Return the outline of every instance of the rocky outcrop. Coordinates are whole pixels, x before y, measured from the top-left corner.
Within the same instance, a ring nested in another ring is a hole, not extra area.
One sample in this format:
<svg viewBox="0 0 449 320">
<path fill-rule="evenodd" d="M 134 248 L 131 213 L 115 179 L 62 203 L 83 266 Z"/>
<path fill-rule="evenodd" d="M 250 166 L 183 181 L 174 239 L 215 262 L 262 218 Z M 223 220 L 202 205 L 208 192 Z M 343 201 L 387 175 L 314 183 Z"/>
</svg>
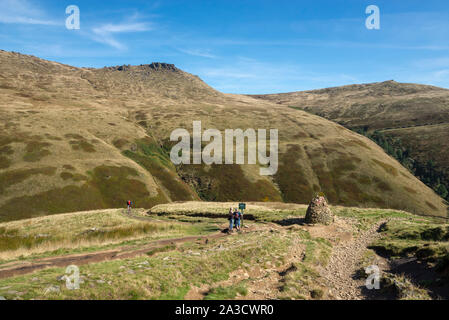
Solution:
<svg viewBox="0 0 449 320">
<path fill-rule="evenodd" d="M 161 71 L 176 71 L 180 70 L 176 68 L 174 64 L 163 63 L 159 62 L 154 62 L 150 64 L 143 64 L 139 66 L 124 65 L 120 66 L 112 67 L 106 67 L 106 69 L 116 71 L 146 71 L 150 70 Z"/>
<path fill-rule="evenodd" d="M 333 214 L 329 207 L 327 202 L 324 196 L 318 195 L 313 198 L 308 208 L 306 213 L 305 222 L 311 224 L 323 224 L 328 225 L 334 222 L 335 219 Z"/>
<path fill-rule="evenodd" d="M 172 71 L 176 71 L 177 69 L 174 64 L 170 64 L 157 62 L 153 62 L 153 63 L 147 66 L 150 68 L 156 70 L 163 70 Z"/>
</svg>

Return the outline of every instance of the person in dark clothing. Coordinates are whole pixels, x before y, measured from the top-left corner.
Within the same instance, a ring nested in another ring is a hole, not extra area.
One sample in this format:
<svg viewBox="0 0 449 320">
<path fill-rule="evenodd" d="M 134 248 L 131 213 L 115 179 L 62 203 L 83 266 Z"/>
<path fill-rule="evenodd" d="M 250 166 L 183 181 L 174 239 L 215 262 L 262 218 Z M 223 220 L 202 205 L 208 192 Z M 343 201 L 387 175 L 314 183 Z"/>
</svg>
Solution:
<svg viewBox="0 0 449 320">
<path fill-rule="evenodd" d="M 235 208 L 234 215 L 234 223 L 235 227 L 239 232 L 240 228 L 240 218 L 239 211 L 236 209 Z"/>
<path fill-rule="evenodd" d="M 228 216 L 229 224 L 229 232 L 232 232 L 233 228 L 234 220 L 234 214 L 232 208 L 231 209 L 230 207 Z"/>
<path fill-rule="evenodd" d="M 239 217 L 239 230 L 241 229 L 243 222 L 243 215 L 242 210 L 240 210 L 238 211 Z"/>
<path fill-rule="evenodd" d="M 127 203 L 127 207 L 128 213 L 130 213 L 132 205 L 132 204 L 131 200 L 128 200 Z"/>
</svg>

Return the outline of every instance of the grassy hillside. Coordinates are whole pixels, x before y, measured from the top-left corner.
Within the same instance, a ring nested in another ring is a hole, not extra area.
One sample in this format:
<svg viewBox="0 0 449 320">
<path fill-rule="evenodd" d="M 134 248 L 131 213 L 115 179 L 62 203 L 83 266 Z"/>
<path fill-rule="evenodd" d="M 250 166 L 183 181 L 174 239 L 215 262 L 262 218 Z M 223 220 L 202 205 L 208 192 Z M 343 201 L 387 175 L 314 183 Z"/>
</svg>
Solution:
<svg viewBox="0 0 449 320">
<path fill-rule="evenodd" d="M 125 209 L 103 210 L 80 212 L 0 223 L 0 296 L 9 299 L 236 299 L 427 299 L 448 298 L 447 286 L 448 250 L 448 225 L 435 218 L 419 217 L 406 212 L 393 210 L 331 207 L 336 216 L 335 224 L 328 226 L 303 224 L 306 206 L 294 204 L 249 202 L 242 232 L 229 235 L 221 232 L 228 224 L 225 215 L 228 207 L 235 207 L 237 203 L 178 202 L 180 203 L 158 205 L 150 211 L 137 210 L 128 215 Z M 370 292 L 363 290 L 366 277 L 365 267 L 374 264 L 381 268 L 381 290 Z M 81 281 L 79 290 L 68 290 L 65 285 L 66 266 L 73 264 L 79 267 Z"/>
<path fill-rule="evenodd" d="M 253 96 L 259 98 L 269 100 L 275 103 L 299 108 L 322 116 L 326 118 L 331 119 L 348 127 L 360 127 L 367 126 L 372 129 L 380 129 L 419 126 L 447 122 L 449 118 L 449 90 L 431 86 L 415 84 L 400 83 L 393 81 L 368 84 L 352 85 L 309 91 Z"/>
<path fill-rule="evenodd" d="M 127 199 L 133 200 L 137 207 L 149 208 L 157 204 L 191 200 L 232 201 L 280 201 L 307 204 L 315 191 L 324 191 L 332 204 L 339 205 L 401 209 L 420 214 L 447 216 L 447 207 L 438 196 L 370 140 L 323 118 L 270 102 L 239 95 L 226 95 L 212 89 L 197 77 L 184 72 L 171 65 L 159 64 L 113 67 L 94 69 L 76 68 L 16 53 L 0 51 L 0 191 L 0 222 L 66 212 L 123 207 Z M 177 128 L 191 129 L 193 120 L 202 120 L 203 129 L 252 128 L 279 129 L 280 163 L 278 173 L 273 177 L 259 176 L 259 165 L 225 166 L 173 166 L 168 157 L 170 132 Z"/>
<path fill-rule="evenodd" d="M 449 189 L 449 150 L 448 146 L 449 136 L 448 124 L 449 120 L 449 90 L 431 86 L 414 84 L 398 83 L 394 81 L 359 85 L 353 85 L 317 90 L 279 94 L 253 96 L 267 101 L 297 109 L 307 111 L 337 122 L 349 128 L 363 131 L 368 133 L 379 132 L 396 140 L 396 148 L 400 148 L 407 152 L 412 161 L 416 163 L 415 167 L 425 167 L 429 161 L 435 162 L 435 174 L 439 175 L 442 184 Z M 436 178 L 429 186 L 438 189 Z"/>
</svg>

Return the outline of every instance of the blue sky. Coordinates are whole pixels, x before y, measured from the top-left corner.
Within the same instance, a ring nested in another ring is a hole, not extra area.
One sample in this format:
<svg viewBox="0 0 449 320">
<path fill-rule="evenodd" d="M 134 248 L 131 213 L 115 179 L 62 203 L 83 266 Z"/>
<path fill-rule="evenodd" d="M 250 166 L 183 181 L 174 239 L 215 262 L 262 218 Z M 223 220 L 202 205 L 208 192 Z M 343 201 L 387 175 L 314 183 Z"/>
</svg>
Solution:
<svg viewBox="0 0 449 320">
<path fill-rule="evenodd" d="M 391 80 L 429 84 L 449 88 L 449 2 L 445 0 L 386 0 L 307 0 L 172 0 L 156 1 L 146 0 L 110 1 L 60 0 L 0 0 L 0 49 L 35 55 L 42 58 L 81 67 L 98 67 L 127 64 L 145 64 L 155 61 L 173 63 L 181 69 L 197 75 L 214 88 L 228 93 L 271 93 L 304 90 L 349 84 Z M 67 30 L 65 26 L 66 15 L 65 10 L 68 5 L 78 5 L 81 15 L 81 30 Z M 380 10 L 380 30 L 368 30 L 365 26 L 366 15 L 365 10 L 368 5 L 377 5 Z"/>
</svg>

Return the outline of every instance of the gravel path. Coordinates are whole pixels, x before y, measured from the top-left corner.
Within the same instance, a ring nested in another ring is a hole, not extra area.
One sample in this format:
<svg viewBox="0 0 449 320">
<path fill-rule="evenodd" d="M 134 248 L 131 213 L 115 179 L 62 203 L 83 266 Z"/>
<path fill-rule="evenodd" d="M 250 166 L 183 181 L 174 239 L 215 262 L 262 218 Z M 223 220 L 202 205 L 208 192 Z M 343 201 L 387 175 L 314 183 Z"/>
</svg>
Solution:
<svg viewBox="0 0 449 320">
<path fill-rule="evenodd" d="M 356 238 L 350 241 L 342 243 L 334 247 L 330 260 L 327 266 L 321 270 L 321 275 L 325 280 L 329 289 L 329 297 L 339 300 L 361 300 L 365 297 L 362 295 L 361 288 L 364 284 L 364 280 L 356 280 L 352 278 L 358 268 L 358 264 L 367 248 L 367 246 L 381 235 L 377 232 L 378 228 L 386 221 L 381 221 L 372 226 L 370 229 L 362 233 Z"/>
</svg>

